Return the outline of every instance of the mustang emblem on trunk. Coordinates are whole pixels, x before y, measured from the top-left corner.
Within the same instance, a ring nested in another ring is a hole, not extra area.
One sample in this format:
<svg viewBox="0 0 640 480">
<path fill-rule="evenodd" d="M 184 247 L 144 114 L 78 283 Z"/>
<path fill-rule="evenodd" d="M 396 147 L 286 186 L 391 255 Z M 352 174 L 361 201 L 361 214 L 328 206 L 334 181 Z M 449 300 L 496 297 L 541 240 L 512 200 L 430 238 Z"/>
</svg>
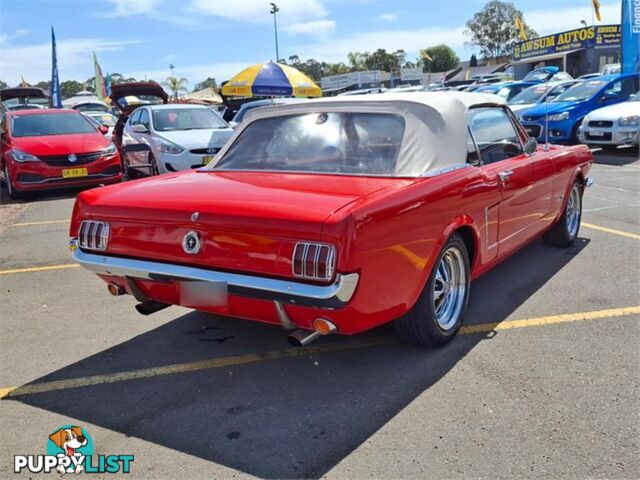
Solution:
<svg viewBox="0 0 640 480">
<path fill-rule="evenodd" d="M 194 231 L 189 231 L 184 237 L 182 243 L 183 250 L 188 254 L 196 254 L 200 251 L 201 247 L 201 242 L 200 237 L 198 233 Z"/>
</svg>

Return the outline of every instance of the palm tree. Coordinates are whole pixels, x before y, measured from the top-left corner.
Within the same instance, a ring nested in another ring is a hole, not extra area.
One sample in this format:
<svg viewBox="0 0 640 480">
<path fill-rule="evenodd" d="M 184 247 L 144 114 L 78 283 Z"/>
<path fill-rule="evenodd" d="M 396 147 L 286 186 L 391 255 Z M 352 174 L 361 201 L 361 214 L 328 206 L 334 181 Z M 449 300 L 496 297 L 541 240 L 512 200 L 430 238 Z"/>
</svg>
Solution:
<svg viewBox="0 0 640 480">
<path fill-rule="evenodd" d="M 178 97 L 179 93 L 185 93 L 188 91 L 185 85 L 189 82 L 186 78 L 177 78 L 173 76 L 169 76 L 165 82 L 162 82 L 162 85 L 170 89 L 175 99 L 179 98 Z"/>
</svg>

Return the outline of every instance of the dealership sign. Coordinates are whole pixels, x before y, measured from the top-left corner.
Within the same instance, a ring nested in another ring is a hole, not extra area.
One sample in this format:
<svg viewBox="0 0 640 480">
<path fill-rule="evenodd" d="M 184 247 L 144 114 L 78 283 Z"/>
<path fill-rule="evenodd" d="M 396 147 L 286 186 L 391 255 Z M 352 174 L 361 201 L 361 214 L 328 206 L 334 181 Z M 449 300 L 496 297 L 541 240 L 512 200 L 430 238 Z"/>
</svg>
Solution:
<svg viewBox="0 0 640 480">
<path fill-rule="evenodd" d="M 605 25 L 601 26 L 592 26 L 546 36 L 514 44 L 513 59 L 518 60 L 550 54 L 567 52 L 567 51 L 595 46 L 619 46 L 621 42 L 621 30 L 620 25 Z"/>
<path fill-rule="evenodd" d="M 389 74 L 386 72 L 378 70 L 372 71 L 362 71 L 345 74 L 326 77 L 321 77 L 321 89 L 338 89 L 347 88 L 356 85 L 361 88 L 364 85 L 378 84 L 389 79 Z"/>
</svg>

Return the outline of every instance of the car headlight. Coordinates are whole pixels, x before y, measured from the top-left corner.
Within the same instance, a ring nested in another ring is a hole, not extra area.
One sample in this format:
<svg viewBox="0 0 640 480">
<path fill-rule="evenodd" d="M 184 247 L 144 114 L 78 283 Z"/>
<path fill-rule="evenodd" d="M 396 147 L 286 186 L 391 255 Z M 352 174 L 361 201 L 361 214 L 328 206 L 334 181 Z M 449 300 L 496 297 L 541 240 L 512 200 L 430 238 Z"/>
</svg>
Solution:
<svg viewBox="0 0 640 480">
<path fill-rule="evenodd" d="M 619 125 L 625 127 L 636 126 L 640 126 L 640 116 L 638 115 L 632 115 L 630 116 L 620 117 L 619 120 Z"/>
<path fill-rule="evenodd" d="M 36 162 L 41 160 L 38 157 L 14 148 L 11 152 L 12 158 L 17 162 L 23 163 L 26 162 Z"/>
<path fill-rule="evenodd" d="M 563 113 L 552 115 L 551 114 L 548 118 L 549 121 L 560 121 L 567 120 L 569 117 L 569 112 L 561 112 Z"/>
<path fill-rule="evenodd" d="M 176 155 L 181 153 L 185 150 L 181 146 L 166 140 L 157 140 L 159 150 L 163 153 L 171 154 Z"/>
<path fill-rule="evenodd" d="M 102 151 L 103 155 L 107 156 L 111 156 L 117 153 L 117 149 L 115 145 L 116 144 L 110 143 L 109 146 Z"/>
</svg>

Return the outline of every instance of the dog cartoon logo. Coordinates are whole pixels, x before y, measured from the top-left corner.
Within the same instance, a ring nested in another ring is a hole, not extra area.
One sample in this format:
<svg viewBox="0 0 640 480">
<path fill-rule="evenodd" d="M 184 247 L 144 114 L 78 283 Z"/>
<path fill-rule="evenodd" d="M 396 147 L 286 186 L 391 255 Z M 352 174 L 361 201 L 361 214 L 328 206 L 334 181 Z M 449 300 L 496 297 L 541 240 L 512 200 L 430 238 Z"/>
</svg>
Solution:
<svg viewBox="0 0 640 480">
<path fill-rule="evenodd" d="M 93 454 L 93 443 L 85 430 L 78 426 L 67 425 L 60 428 L 49 435 L 49 441 L 47 444 L 47 454 L 59 457 L 69 457 L 69 462 L 60 462 L 56 470 L 61 474 L 70 473 L 78 474 L 85 470 L 82 460 L 85 456 Z M 64 467 L 66 463 L 69 467 Z"/>
</svg>

